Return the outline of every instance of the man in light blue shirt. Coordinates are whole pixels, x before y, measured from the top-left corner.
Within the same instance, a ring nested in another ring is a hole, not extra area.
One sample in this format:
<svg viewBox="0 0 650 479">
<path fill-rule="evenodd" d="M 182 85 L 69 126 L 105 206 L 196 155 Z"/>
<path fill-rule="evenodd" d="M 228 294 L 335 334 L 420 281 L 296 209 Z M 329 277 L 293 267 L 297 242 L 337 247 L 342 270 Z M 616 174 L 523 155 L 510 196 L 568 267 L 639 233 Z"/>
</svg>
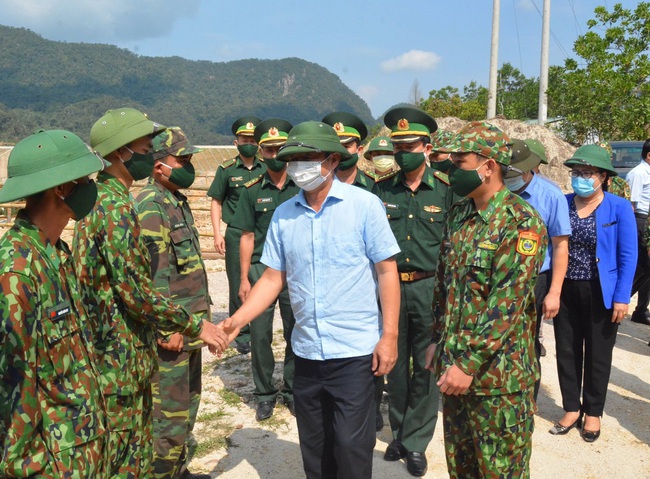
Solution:
<svg viewBox="0 0 650 479">
<path fill-rule="evenodd" d="M 542 321 L 552 319 L 557 315 L 560 305 L 560 295 L 568 264 L 568 241 L 571 234 L 568 206 L 565 196 L 559 188 L 535 174 L 534 169 L 541 163 L 541 157 L 531 150 L 526 141 L 514 139 L 511 164 L 505 179 L 506 186 L 525 200 L 540 214 L 547 228 L 550 241 L 535 287 L 537 319 L 535 341 L 535 349 L 538 361 L 541 355 L 542 347 L 540 339 Z M 534 396 L 536 401 L 540 383 L 540 379 L 535 383 Z"/>
<path fill-rule="evenodd" d="M 261 313 L 278 295 L 286 281 L 296 321 L 291 340 L 295 355 L 294 398 L 303 463 L 307 477 L 370 478 L 372 474 L 372 455 L 375 442 L 375 417 L 373 377 L 387 374 L 396 362 L 400 290 L 395 255 L 400 251 L 389 225 L 382 202 L 369 192 L 340 182 L 334 175 L 339 161 L 349 157 L 332 126 L 319 122 L 305 122 L 291 129 L 286 145 L 277 154 L 277 159 L 288 162 L 288 174 L 301 189 L 300 193 L 277 208 L 271 221 L 261 261 L 267 268 L 240 309 L 222 324 L 233 340 L 239 329 Z"/>
</svg>

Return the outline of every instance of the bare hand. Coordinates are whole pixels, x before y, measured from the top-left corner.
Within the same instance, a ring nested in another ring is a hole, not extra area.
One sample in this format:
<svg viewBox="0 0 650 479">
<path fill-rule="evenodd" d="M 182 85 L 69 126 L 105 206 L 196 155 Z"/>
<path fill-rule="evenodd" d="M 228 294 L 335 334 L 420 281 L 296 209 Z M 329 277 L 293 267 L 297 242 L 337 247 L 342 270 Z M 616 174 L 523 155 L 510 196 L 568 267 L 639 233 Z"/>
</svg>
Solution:
<svg viewBox="0 0 650 479">
<path fill-rule="evenodd" d="M 434 356 L 437 345 L 436 343 L 431 343 L 428 347 L 425 353 L 425 368 L 429 370 L 429 371 L 433 373 L 434 371 L 434 366 L 433 364 Z"/>
<path fill-rule="evenodd" d="M 235 323 L 231 317 L 228 317 L 217 325 L 228 337 L 228 344 L 235 340 L 239 333 L 241 328 L 236 327 Z"/>
<path fill-rule="evenodd" d="M 542 318 L 549 320 L 553 318 L 558 314 L 560 305 L 560 294 L 553 294 L 549 293 L 544 299 L 542 306 Z"/>
<path fill-rule="evenodd" d="M 183 347 L 183 335 L 179 333 L 173 333 L 166 341 L 159 339 L 156 341 L 161 348 L 172 351 L 181 352 Z"/>
<path fill-rule="evenodd" d="M 204 320 L 202 324 L 202 330 L 198 337 L 200 339 L 207 344 L 211 353 L 220 355 L 228 346 L 229 343 L 228 338 L 223 329 L 212 323 Z"/>
<path fill-rule="evenodd" d="M 611 321 L 614 323 L 621 323 L 623 319 L 627 313 L 629 305 L 624 303 L 618 303 L 614 302 L 613 305 L 612 317 Z"/>
<path fill-rule="evenodd" d="M 454 364 L 446 370 L 437 383 L 440 388 L 441 393 L 449 395 L 459 395 L 463 394 L 467 391 L 473 380 L 473 376 L 467 375 L 459 368 Z"/>
<path fill-rule="evenodd" d="M 217 253 L 224 255 L 226 250 L 225 242 L 225 238 L 221 235 L 215 235 L 214 238 L 214 246 Z"/>
<path fill-rule="evenodd" d="M 239 290 L 238 295 L 243 304 L 244 301 L 245 303 L 246 297 L 247 299 L 249 292 L 250 294 L 251 286 L 250 281 L 246 278 L 242 278 L 240 282 L 240 286 Z"/>
<path fill-rule="evenodd" d="M 377 344 L 373 352 L 372 367 L 375 376 L 380 376 L 388 374 L 393 368 L 396 362 L 398 354 L 397 341 L 383 337 L 382 337 Z"/>
</svg>

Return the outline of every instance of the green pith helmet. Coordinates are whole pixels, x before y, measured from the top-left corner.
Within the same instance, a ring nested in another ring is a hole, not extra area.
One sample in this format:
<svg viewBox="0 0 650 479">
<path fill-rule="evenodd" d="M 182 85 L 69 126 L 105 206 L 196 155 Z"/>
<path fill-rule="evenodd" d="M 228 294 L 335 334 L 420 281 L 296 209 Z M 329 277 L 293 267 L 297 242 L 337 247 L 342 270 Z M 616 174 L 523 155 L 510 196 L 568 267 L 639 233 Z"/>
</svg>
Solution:
<svg viewBox="0 0 650 479">
<path fill-rule="evenodd" d="M 276 158 L 278 160 L 286 161 L 289 156 L 298 154 L 315 153 L 323 152 L 328 153 L 339 153 L 342 159 L 348 159 L 351 155 L 341 144 L 338 136 L 333 128 L 325 123 L 314 121 L 308 121 L 299 124 L 292 128 L 286 143 L 280 150 Z"/>
<path fill-rule="evenodd" d="M 154 160 L 158 160 L 170 156 L 168 155 L 179 157 L 190 155 L 203 151 L 203 148 L 198 148 L 192 145 L 185 134 L 180 127 L 169 127 L 155 137 L 153 143 L 152 155 Z"/>
<path fill-rule="evenodd" d="M 534 139 L 525 139 L 524 141 L 531 151 L 541 158 L 541 164 L 549 164 L 546 154 L 545 148 L 543 144 L 539 141 Z"/>
<path fill-rule="evenodd" d="M 437 130 L 437 124 L 434 118 L 422 110 L 412 107 L 403 106 L 390 109 L 384 116 L 384 123 L 391 131 L 390 137 L 393 143 L 402 142 L 411 142 L 419 140 L 423 136 L 429 137 L 429 135 Z"/>
<path fill-rule="evenodd" d="M 240 135 L 247 136 L 253 136 L 255 128 L 261 121 L 261 119 L 257 117 L 253 116 L 246 116 L 239 118 L 232 123 L 231 129 L 232 133 L 236 136 Z"/>
<path fill-rule="evenodd" d="M 540 164 L 541 160 L 539 156 L 530 150 L 525 141 L 518 139 L 514 139 L 511 151 L 512 151 L 511 160 L 508 173 L 506 174 L 506 178 L 511 178 L 530 171 Z"/>
<path fill-rule="evenodd" d="M 62 184 L 84 177 L 101 170 L 106 166 L 111 166 L 93 152 L 76 134 L 63 130 L 40 130 L 17 143 L 9 155 L 7 169 L 8 177 L 4 185 L 0 190 L 0 202 L 6 202 L 24 198 Z"/>
<path fill-rule="evenodd" d="M 341 143 L 347 143 L 354 140 L 361 142 L 367 137 L 367 128 L 363 121 L 353 114 L 346 112 L 338 111 L 326 115 L 321 121 L 333 127 L 339 137 Z"/>
<path fill-rule="evenodd" d="M 616 176 L 618 172 L 613 168 L 610 157 L 611 158 L 607 150 L 595 144 L 594 144 L 580 146 L 574 153 L 572 157 L 564 162 L 564 165 L 570 168 L 577 165 L 589 165 L 608 172 L 612 176 Z"/>
<path fill-rule="evenodd" d="M 393 146 L 392 142 L 390 138 L 385 136 L 379 136 L 372 139 L 364 153 L 364 157 L 370 161 L 370 153 L 377 151 L 387 152 L 392 155 L 393 153 Z"/>
<path fill-rule="evenodd" d="M 501 164 L 508 166 L 511 160 L 510 147 L 512 142 L 509 136 L 504 132 L 495 126 L 487 122 L 481 121 L 474 121 L 467 124 L 466 126 L 459 130 L 455 140 L 445 148 L 438 149 L 438 151 L 446 153 L 475 153 L 486 158 L 490 158 Z"/>
<path fill-rule="evenodd" d="M 101 117 L 96 121 L 91 130 L 90 137 L 91 146 L 99 154 L 104 157 L 110 153 L 140 138 L 150 135 L 155 135 L 163 131 L 166 127 L 148 119 L 146 114 L 132 108 L 121 108 L 113 110 L 109 110 Z"/>
<path fill-rule="evenodd" d="M 258 124 L 254 130 L 254 138 L 256 142 L 260 147 L 264 145 L 281 145 L 285 143 L 288 137 L 288 132 L 291 130 L 292 126 L 288 121 L 281 119 L 274 118 L 265 120 Z"/>
</svg>

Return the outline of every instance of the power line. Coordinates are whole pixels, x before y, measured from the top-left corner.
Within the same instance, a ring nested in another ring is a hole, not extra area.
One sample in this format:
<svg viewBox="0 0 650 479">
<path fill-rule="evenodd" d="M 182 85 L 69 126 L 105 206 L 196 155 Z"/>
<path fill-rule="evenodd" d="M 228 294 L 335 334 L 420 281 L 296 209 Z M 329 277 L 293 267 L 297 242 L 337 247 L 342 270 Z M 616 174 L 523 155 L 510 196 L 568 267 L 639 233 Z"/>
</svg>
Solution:
<svg viewBox="0 0 650 479">
<path fill-rule="evenodd" d="M 517 13 L 516 4 L 515 0 L 512 0 L 513 10 L 514 11 L 515 23 L 517 38 L 518 48 L 519 52 L 520 66 L 520 71 L 523 71 L 523 64 L 521 47 L 521 43 L 518 24 L 518 20 Z"/>
<path fill-rule="evenodd" d="M 580 25 L 576 15 L 575 9 L 574 0 L 569 0 L 568 2 L 573 14 L 575 26 L 576 26 L 576 32 L 578 36 L 582 35 L 582 33 Z"/>
<path fill-rule="evenodd" d="M 551 29 L 551 35 L 553 38 L 559 49 L 561 50 L 564 55 L 565 59 L 569 58 L 569 55 L 555 34 L 552 28 Z M 543 18 L 542 12 L 541 12 L 536 3 L 535 0 L 530 0 L 533 5 L 541 18 Z"/>
</svg>

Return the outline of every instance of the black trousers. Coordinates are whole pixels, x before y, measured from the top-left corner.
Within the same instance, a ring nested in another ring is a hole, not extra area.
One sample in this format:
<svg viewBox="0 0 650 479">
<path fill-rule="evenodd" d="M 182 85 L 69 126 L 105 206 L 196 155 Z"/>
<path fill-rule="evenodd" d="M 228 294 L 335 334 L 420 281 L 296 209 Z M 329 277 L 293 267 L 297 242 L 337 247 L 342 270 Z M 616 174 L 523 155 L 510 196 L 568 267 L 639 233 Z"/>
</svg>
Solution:
<svg viewBox="0 0 650 479">
<path fill-rule="evenodd" d="M 577 281 L 566 279 L 562 287 L 560 310 L 553 323 L 555 334 L 558 375 L 564 410 L 568 412 L 581 411 L 590 416 L 602 416 L 611 369 L 613 350 L 615 344 L 618 324 L 611 321 L 612 309 L 606 309 L 604 305 L 599 281 Z"/>
<path fill-rule="evenodd" d="M 534 384 L 534 400 L 536 401 L 540 386 L 541 380 L 541 364 L 540 360 L 541 354 L 541 350 L 540 333 L 542 324 L 543 304 L 545 298 L 548 293 L 552 277 L 552 272 L 549 270 L 544 272 L 540 272 L 537 279 L 534 290 L 535 297 L 536 315 L 535 339 L 534 344 L 536 357 L 540 372 L 540 379 Z"/>
<path fill-rule="evenodd" d="M 309 360 L 295 356 L 294 397 L 300 445 L 306 477 L 310 479 L 370 479 L 372 475 L 372 460 L 375 443 L 375 388 L 372 370 L 372 355 L 359 357 L 319 361 Z"/>
<path fill-rule="evenodd" d="M 637 304 L 634 313 L 639 314 L 644 314 L 648 309 L 650 302 L 650 260 L 648 256 L 648 252 L 645 237 L 645 232 L 647 216 L 635 214 L 637 230 L 638 246 L 638 254 L 637 265 L 634 278 L 631 295 L 638 293 Z"/>
</svg>

